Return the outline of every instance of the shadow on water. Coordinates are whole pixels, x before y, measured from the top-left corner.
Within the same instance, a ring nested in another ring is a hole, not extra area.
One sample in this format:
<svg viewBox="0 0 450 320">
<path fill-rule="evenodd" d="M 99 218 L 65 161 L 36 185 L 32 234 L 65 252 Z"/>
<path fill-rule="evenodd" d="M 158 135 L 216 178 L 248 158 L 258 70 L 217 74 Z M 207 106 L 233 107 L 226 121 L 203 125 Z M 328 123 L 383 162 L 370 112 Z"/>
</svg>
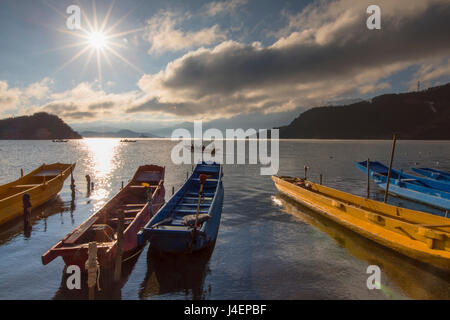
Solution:
<svg viewBox="0 0 450 320">
<path fill-rule="evenodd" d="M 122 273 L 121 278 L 118 283 L 114 283 L 113 278 L 114 272 L 114 268 L 101 270 L 99 280 L 99 284 L 100 290 L 96 289 L 95 294 L 95 300 L 118 300 L 122 299 L 121 291 L 123 287 L 127 282 L 138 260 L 140 255 L 145 247 L 132 258 L 122 264 Z M 78 290 L 74 289 L 70 290 L 67 286 L 67 281 L 70 276 L 71 275 L 66 273 L 66 267 L 62 272 L 62 278 L 60 286 L 58 290 L 53 297 L 54 300 L 88 300 L 89 294 L 87 283 L 87 272 L 82 272 L 81 279 L 81 289 Z"/>
<path fill-rule="evenodd" d="M 17 218 L 1 226 L 0 227 L 0 246 L 10 241 L 15 237 L 23 232 L 26 238 L 31 238 L 33 226 L 34 226 L 43 220 L 43 224 L 44 232 L 47 232 L 47 224 L 46 222 L 48 217 L 58 214 L 62 215 L 66 212 L 70 212 L 71 217 L 73 221 L 73 213 L 76 208 L 74 196 L 70 201 L 62 201 L 59 195 L 43 205 L 32 209 L 29 225 L 25 225 L 23 216 Z"/>
<path fill-rule="evenodd" d="M 212 254 L 214 247 L 190 254 L 179 255 L 162 253 L 150 245 L 147 255 L 147 271 L 146 276 L 141 286 L 139 297 L 142 299 L 177 293 L 184 294 L 185 299 L 199 300 L 206 299 L 212 288 L 204 289 L 204 283 L 206 275 L 211 271 L 209 268 L 208 263 Z"/>
<path fill-rule="evenodd" d="M 380 245 L 353 232 L 307 208 L 299 204 L 293 200 L 279 193 L 274 200 L 282 204 L 284 211 L 299 219 L 303 222 L 313 226 L 332 237 L 340 246 L 345 248 L 348 252 L 357 258 L 367 262 L 371 265 L 376 265 L 410 297 L 416 299 L 450 299 L 450 275 L 445 271 L 412 259 Z"/>
</svg>

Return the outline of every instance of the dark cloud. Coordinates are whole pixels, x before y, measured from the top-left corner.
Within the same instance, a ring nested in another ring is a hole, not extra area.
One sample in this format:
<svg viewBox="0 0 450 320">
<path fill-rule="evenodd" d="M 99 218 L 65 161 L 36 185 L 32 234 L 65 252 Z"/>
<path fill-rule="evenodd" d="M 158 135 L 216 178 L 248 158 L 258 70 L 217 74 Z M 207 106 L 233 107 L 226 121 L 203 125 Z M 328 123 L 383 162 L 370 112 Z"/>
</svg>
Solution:
<svg viewBox="0 0 450 320">
<path fill-rule="evenodd" d="M 103 102 L 90 104 L 88 107 L 89 110 L 109 109 L 115 106 L 115 102 L 109 101 L 107 102 Z"/>
<path fill-rule="evenodd" d="M 443 2 L 432 3 L 424 9 L 420 8 L 416 12 L 405 14 L 397 7 L 395 12 L 388 11 L 382 18 L 382 30 L 367 30 L 366 25 L 367 15 L 365 11 L 355 12 L 356 16 L 341 15 L 336 17 L 336 24 L 323 24 L 308 36 L 302 29 L 279 41 L 272 46 L 263 48 L 231 42 L 224 43 L 211 50 L 202 49 L 192 52 L 169 64 L 165 71 L 151 78 L 152 84 L 166 91 L 162 95 L 175 96 L 179 93 L 193 99 L 200 99 L 214 94 L 228 95 L 247 90 L 260 90 L 264 88 L 274 91 L 282 87 L 286 90 L 289 86 L 295 92 L 295 85 L 312 84 L 324 81 L 336 81 L 353 78 L 365 72 L 371 72 L 374 77 L 367 82 L 373 82 L 387 75 L 383 68 L 390 67 L 396 72 L 408 64 L 419 63 L 427 59 L 442 57 L 450 54 L 450 43 L 447 30 L 450 30 L 450 4 Z M 145 87 L 146 78 L 141 79 Z M 348 88 L 354 88 L 349 81 Z M 408 2 L 403 1 L 404 6 L 408 6 Z"/>
</svg>

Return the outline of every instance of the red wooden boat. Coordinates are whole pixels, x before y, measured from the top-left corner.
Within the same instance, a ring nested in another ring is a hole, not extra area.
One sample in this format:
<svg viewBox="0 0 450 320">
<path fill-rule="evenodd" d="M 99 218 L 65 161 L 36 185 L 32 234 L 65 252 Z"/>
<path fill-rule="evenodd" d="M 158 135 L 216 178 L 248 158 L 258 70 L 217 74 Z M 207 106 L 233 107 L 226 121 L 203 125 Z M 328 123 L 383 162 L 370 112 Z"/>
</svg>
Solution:
<svg viewBox="0 0 450 320">
<path fill-rule="evenodd" d="M 137 242 L 137 234 L 158 211 L 164 203 L 165 195 L 164 182 L 165 168 L 154 165 L 146 165 L 139 168 L 131 181 L 102 208 L 91 216 L 77 228 L 70 233 L 42 256 L 42 264 L 47 264 L 59 256 L 63 258 L 66 265 L 78 265 L 83 271 L 88 255 L 88 243 L 96 240 L 98 249 L 97 256 L 101 268 L 112 266 L 114 261 L 117 245 L 118 211 L 123 210 L 125 218 L 125 223 L 123 237 L 123 261 L 138 251 L 140 247 Z"/>
</svg>

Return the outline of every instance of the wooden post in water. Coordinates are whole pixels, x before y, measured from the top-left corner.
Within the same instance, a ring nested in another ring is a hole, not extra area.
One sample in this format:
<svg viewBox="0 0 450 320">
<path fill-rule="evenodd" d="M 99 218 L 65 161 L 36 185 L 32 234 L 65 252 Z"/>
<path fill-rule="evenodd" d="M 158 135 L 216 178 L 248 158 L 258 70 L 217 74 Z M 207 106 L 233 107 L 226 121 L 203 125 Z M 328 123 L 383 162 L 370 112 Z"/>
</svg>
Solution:
<svg viewBox="0 0 450 320">
<path fill-rule="evenodd" d="M 172 195 L 174 195 L 174 186 L 172 186 Z"/>
<path fill-rule="evenodd" d="M 322 185 L 322 183 L 323 177 L 321 172 L 320 177 L 320 185 Z"/>
<path fill-rule="evenodd" d="M 307 170 L 308 168 L 305 164 L 304 169 L 304 180 L 307 180 Z"/>
<path fill-rule="evenodd" d="M 124 182 L 122 180 L 121 185 L 121 191 L 124 187 Z"/>
<path fill-rule="evenodd" d="M 446 209 L 445 217 L 448 218 L 449 211 L 447 210 Z"/>
<path fill-rule="evenodd" d="M 124 214 L 123 210 L 118 210 L 118 217 L 117 238 L 117 244 L 116 251 L 115 262 L 114 281 L 116 282 L 120 281 L 122 272 L 122 260 L 123 242 L 124 220 Z"/>
<path fill-rule="evenodd" d="M 21 178 L 22 178 L 24 174 L 23 173 L 23 169 L 21 168 L 20 170 L 21 174 Z"/>
<path fill-rule="evenodd" d="M 387 178 L 387 182 L 384 199 L 384 203 L 386 203 L 388 198 L 388 193 L 389 189 L 390 179 L 392 168 L 393 160 L 395 151 L 396 139 L 396 135 L 394 134 L 393 138 L 393 142 L 391 154 L 389 169 Z"/>
<path fill-rule="evenodd" d="M 88 258 L 86 262 L 85 267 L 88 273 L 88 280 L 89 296 L 89 300 L 94 300 L 95 296 L 95 286 L 97 283 L 98 264 L 97 261 L 97 243 L 95 242 L 90 242 L 88 246 Z"/>
<path fill-rule="evenodd" d="M 91 179 L 89 175 L 86 175 L 85 178 L 86 178 L 87 186 L 87 193 L 90 193 L 91 189 Z"/>
<path fill-rule="evenodd" d="M 370 160 L 368 157 L 367 162 L 367 168 L 366 166 L 367 174 L 367 197 L 369 200 L 370 196 Z"/>
</svg>

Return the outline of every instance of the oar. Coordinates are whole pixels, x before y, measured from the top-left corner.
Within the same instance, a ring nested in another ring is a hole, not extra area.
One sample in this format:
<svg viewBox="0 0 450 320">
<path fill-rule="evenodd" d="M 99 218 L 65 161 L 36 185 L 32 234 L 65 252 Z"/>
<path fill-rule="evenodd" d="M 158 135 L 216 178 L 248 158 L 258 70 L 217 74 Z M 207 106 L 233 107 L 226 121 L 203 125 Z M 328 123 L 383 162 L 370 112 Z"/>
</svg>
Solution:
<svg viewBox="0 0 450 320">
<path fill-rule="evenodd" d="M 196 218 L 194 226 L 194 230 L 196 230 L 198 225 L 198 219 L 200 208 L 201 201 L 202 197 L 204 184 L 206 181 L 208 177 L 206 174 L 200 174 L 199 178 L 200 182 L 200 188 L 198 202 L 197 210 L 196 214 Z"/>
</svg>

